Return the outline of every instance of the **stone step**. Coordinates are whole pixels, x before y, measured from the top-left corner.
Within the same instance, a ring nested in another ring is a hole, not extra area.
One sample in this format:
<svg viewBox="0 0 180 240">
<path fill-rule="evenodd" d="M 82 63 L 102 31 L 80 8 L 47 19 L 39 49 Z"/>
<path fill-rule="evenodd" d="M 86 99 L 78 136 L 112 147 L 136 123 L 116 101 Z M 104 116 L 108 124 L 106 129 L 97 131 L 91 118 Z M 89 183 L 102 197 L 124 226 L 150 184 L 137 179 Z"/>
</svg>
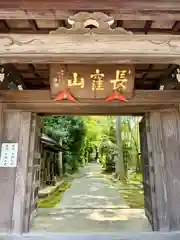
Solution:
<svg viewBox="0 0 180 240">
<path fill-rule="evenodd" d="M 152 231 L 149 224 L 144 214 L 144 209 L 44 209 L 43 211 L 41 209 L 33 223 L 32 230 L 33 231 L 67 232 L 103 232 L 107 230 L 110 232 L 125 231 L 132 231 L 136 232 L 147 231 Z"/>
</svg>

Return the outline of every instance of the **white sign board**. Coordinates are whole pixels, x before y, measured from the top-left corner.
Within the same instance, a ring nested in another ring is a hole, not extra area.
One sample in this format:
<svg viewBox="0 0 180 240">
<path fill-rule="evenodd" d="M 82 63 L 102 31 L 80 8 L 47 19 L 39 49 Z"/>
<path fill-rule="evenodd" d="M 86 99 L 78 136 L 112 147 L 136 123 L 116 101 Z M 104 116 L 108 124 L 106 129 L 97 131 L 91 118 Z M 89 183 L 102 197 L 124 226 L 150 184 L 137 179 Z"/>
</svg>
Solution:
<svg viewBox="0 0 180 240">
<path fill-rule="evenodd" d="M 17 159 L 18 147 L 18 143 L 3 143 L 2 145 L 1 152 L 0 163 L 0 167 L 16 167 L 17 165 Z"/>
</svg>

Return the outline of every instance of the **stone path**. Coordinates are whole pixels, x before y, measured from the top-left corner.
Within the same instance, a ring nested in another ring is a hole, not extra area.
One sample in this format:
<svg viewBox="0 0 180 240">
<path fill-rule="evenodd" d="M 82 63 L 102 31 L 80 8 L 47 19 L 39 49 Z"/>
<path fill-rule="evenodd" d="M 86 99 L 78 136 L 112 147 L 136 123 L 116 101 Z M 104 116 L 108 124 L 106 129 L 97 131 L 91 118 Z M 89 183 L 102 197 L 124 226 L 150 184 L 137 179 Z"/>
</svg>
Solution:
<svg viewBox="0 0 180 240">
<path fill-rule="evenodd" d="M 78 208 L 89 209 L 93 208 L 94 209 L 123 208 L 129 208 L 128 205 L 113 186 L 110 186 L 109 182 L 104 178 L 103 174 L 101 174 L 101 170 L 100 165 L 93 163 L 82 169 L 81 170 L 81 174 L 79 179 L 74 180 L 72 187 L 65 192 L 60 203 L 57 207 L 63 208 L 74 209 Z"/>
<path fill-rule="evenodd" d="M 38 215 L 34 221 L 32 231 L 64 232 L 120 232 L 131 232 L 152 231 L 149 224 L 144 214 L 144 209 L 130 209 L 127 204 L 121 196 L 116 188 L 109 184 L 108 179 L 104 175 L 100 173 L 100 165 L 93 163 L 82 169 L 76 174 L 76 178 L 73 182 L 71 188 L 64 193 L 61 202 L 53 209 L 38 209 Z"/>
</svg>

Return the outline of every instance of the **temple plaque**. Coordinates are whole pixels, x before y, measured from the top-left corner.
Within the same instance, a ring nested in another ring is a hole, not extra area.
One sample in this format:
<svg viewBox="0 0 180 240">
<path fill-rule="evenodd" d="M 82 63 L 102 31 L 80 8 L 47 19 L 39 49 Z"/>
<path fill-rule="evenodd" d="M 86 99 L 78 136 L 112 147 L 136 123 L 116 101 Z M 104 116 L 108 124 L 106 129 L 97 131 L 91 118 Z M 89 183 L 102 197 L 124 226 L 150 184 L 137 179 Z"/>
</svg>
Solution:
<svg viewBox="0 0 180 240">
<path fill-rule="evenodd" d="M 119 95 L 122 95 L 125 100 L 132 99 L 134 87 L 135 69 L 133 65 L 73 65 L 51 64 L 50 67 L 50 86 L 52 97 L 58 100 L 64 100 L 66 99 L 75 102 L 78 100 L 79 103 L 81 99 L 102 99 L 102 101 L 108 97 L 110 97 L 108 101 L 110 100 L 116 100 L 116 96 L 120 101 Z M 109 96 L 113 94 L 114 98 Z"/>
</svg>

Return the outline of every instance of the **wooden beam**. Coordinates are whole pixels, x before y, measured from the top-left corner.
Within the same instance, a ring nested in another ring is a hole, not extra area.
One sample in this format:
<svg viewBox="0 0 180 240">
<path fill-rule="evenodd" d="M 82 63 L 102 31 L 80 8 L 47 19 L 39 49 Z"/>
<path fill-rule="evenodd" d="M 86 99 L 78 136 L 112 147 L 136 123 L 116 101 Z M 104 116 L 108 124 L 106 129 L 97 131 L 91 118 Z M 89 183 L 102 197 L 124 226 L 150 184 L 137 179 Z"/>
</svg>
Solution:
<svg viewBox="0 0 180 240">
<path fill-rule="evenodd" d="M 34 34 L 34 33 L 38 35 L 43 34 L 49 34 L 49 32 L 54 31 L 58 28 L 53 27 L 45 28 L 39 28 L 35 30 L 34 28 L 34 30 L 31 28 L 17 28 L 19 27 L 9 29 L 8 31 L 3 26 L 1 29 L 1 34 L 8 34 L 6 33 L 15 34 Z M 178 29 L 177 31 L 173 31 L 171 28 L 149 28 L 148 30 L 148 34 L 152 34 L 150 35 L 157 34 L 165 34 L 174 35 L 175 32 L 178 34 Z M 147 34 L 147 30 L 144 28 L 135 28 L 131 27 L 125 29 L 135 34 L 136 33 L 138 33 Z M 61 21 L 63 26 L 63 22 L 61 20 L 60 22 L 61 24 Z M 0 28 L 2 24 L 0 22 Z M 65 24 L 64 27 L 67 27 Z M 121 20 L 118 21 L 121 22 Z M 118 23 L 117 27 L 119 25 Z M 121 23 L 120 24 L 121 26 Z"/>
<path fill-rule="evenodd" d="M 120 102 L 104 103 L 104 99 L 82 99 L 76 104 L 66 101 L 56 101 L 52 99 L 50 91 L 43 90 L 39 91 L 22 91 L 18 92 L 12 91 L 6 91 L 0 90 L 0 100 L 4 105 L 6 109 L 30 111 L 38 113 L 51 114 L 69 114 L 82 115 L 84 114 L 89 115 L 93 114 L 97 115 L 99 114 L 106 115 L 110 114 L 111 115 L 124 114 L 128 115 L 133 114 L 139 114 L 155 110 L 172 108 L 174 106 L 179 105 L 180 101 L 180 90 L 168 91 L 153 91 L 143 90 L 135 91 L 134 97 L 126 103 Z"/>
<path fill-rule="evenodd" d="M 28 0 L 16 1 L 16 3 L 12 0 L 5 1 L 0 2 L 0 18 L 3 19 L 13 18 L 20 19 L 36 19 L 40 18 L 47 19 L 62 19 L 66 16 L 65 12 L 72 11 L 104 11 L 112 13 L 118 20 L 165 20 L 163 19 L 179 20 L 180 7 L 180 3 L 176 0 L 154 0 L 150 1 L 138 0 L 133 0 L 129 1 L 125 0 L 114 0 L 108 1 L 105 5 L 103 0 L 92 1 L 84 0 L 75 1 L 71 0 L 61 1 L 57 0 L 47 1 L 40 0 L 34 1 Z"/>
<path fill-rule="evenodd" d="M 105 5 L 103 0 L 90 1 L 88 0 L 77 0 L 79 1 L 68 0 L 64 1 L 54 0 L 49 1 L 39 0 L 34 1 L 30 0 L 23 0 L 15 2 L 12 0 L 6 0 L 6 2 L 4 2 L 4 1 L 0 3 L 0 8 L 7 9 L 37 9 L 41 8 L 46 9 L 51 9 L 53 5 L 53 9 L 63 10 L 63 11 L 68 9 L 91 10 L 89 11 L 101 9 L 104 10 L 108 10 L 112 9 L 113 10 L 122 8 L 123 9 L 141 10 L 145 9 L 154 10 L 177 10 L 177 9 L 180 5 L 179 1 L 175 0 L 150 0 L 152 1 L 146 0 L 131 0 L 131 2 L 125 1 L 127 0 L 121 0 L 119 3 L 119 0 L 114 0 L 108 1 Z"/>
<path fill-rule="evenodd" d="M 169 20 L 170 21 L 177 21 L 179 20 L 180 10 L 143 10 L 131 10 L 127 9 L 103 10 L 100 9 L 99 11 L 107 12 L 110 15 L 116 20 L 138 20 L 147 21 L 145 20 L 154 21 L 161 21 L 165 19 Z M 74 12 L 78 12 L 77 9 L 69 11 L 69 10 L 66 11 L 50 9 L 35 9 L 37 10 L 31 9 L 28 10 L 24 9 L 20 10 L 19 7 L 17 10 L 11 9 L 13 8 L 8 9 L 0 8 L 0 19 L 24 19 L 29 20 L 27 19 L 40 20 L 57 20 L 61 19 L 63 20 L 67 20 L 69 16 L 73 15 Z"/>
<path fill-rule="evenodd" d="M 110 34 L 105 35 L 103 34 L 89 34 L 85 35 L 79 34 L 63 34 L 56 35 L 58 34 L 50 35 L 43 34 L 38 35 L 30 34 L 0 34 L 0 55 L 1 63 L 12 62 L 46 62 L 53 63 L 51 62 L 66 63 L 110 63 L 153 63 L 175 63 L 179 61 L 180 57 L 180 35 L 148 35 Z"/>
</svg>

